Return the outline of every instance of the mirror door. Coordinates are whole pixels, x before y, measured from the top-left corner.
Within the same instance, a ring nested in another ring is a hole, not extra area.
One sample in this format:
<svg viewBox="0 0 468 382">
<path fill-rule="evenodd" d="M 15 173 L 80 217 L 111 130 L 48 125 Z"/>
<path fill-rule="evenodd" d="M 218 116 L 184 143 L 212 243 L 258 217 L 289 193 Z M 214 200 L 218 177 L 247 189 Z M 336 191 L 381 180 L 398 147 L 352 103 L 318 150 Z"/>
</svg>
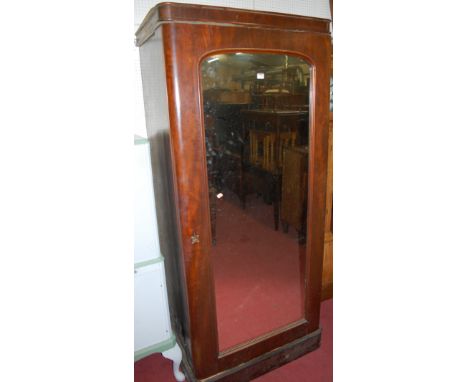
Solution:
<svg viewBox="0 0 468 382">
<path fill-rule="evenodd" d="M 309 98 L 311 82 L 311 67 L 305 60 L 293 55 L 265 53 L 237 52 L 208 56 L 201 65 L 204 131 L 210 210 L 211 258 L 213 266 L 219 350 L 223 352 L 304 319 L 305 297 L 309 144 Z"/>
</svg>

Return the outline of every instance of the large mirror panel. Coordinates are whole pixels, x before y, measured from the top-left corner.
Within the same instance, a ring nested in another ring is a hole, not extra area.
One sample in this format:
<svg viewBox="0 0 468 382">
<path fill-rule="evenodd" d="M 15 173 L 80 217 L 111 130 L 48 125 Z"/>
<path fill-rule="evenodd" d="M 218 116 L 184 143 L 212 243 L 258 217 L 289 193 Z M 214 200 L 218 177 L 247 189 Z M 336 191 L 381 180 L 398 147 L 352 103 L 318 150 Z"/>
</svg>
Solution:
<svg viewBox="0 0 468 382">
<path fill-rule="evenodd" d="M 219 341 L 219 349 L 223 351 L 266 334 L 303 318 L 304 310 L 308 167 L 310 65 L 294 55 L 237 52 L 210 56 L 203 61 L 201 67 L 201 80 L 203 93 L 204 125 L 208 178 L 212 245 L 211 252 L 214 274 Z"/>
</svg>

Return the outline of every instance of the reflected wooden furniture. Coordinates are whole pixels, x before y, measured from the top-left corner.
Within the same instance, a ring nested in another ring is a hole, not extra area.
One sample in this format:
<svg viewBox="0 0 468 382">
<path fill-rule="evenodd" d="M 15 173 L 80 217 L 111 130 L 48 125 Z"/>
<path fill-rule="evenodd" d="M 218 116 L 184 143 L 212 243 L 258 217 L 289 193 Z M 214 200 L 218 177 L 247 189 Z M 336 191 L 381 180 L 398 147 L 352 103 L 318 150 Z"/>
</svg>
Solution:
<svg viewBox="0 0 468 382">
<path fill-rule="evenodd" d="M 281 210 L 280 217 L 284 232 L 288 232 L 289 226 L 295 227 L 299 235 L 299 242 L 305 243 L 307 200 L 308 148 L 305 146 L 292 147 L 283 148 L 283 171 L 282 180 L 281 203 Z"/>
<path fill-rule="evenodd" d="M 282 170 L 282 148 L 285 146 L 294 146 L 299 135 L 308 135 L 301 128 L 304 123 L 308 121 L 308 112 L 300 110 L 255 109 L 253 110 L 242 110 L 241 114 L 245 133 L 247 134 L 247 140 L 250 140 L 250 156 L 249 161 L 251 164 L 273 173 L 280 173 Z M 259 151 L 259 145 L 264 142 L 263 149 Z M 266 141 L 262 140 L 266 137 Z"/>
<path fill-rule="evenodd" d="M 324 246 L 323 272 L 322 277 L 322 300 L 332 298 L 333 294 L 333 218 L 333 142 L 333 113 L 330 114 L 328 150 L 328 160 L 326 202 L 325 229 Z"/>
<path fill-rule="evenodd" d="M 240 111 L 247 108 L 249 104 L 243 103 L 223 102 L 229 93 L 210 90 L 204 92 L 204 113 L 207 117 L 207 121 L 205 121 L 205 133 L 206 137 L 213 136 L 216 143 L 209 146 L 215 148 L 214 162 L 208 165 L 216 175 L 213 177 L 209 178 L 209 185 L 214 188 L 219 192 L 226 187 L 241 197 L 240 187 L 241 165 L 241 159 L 244 148 L 244 143 Z M 241 92 L 232 92 L 238 94 Z"/>
<path fill-rule="evenodd" d="M 250 147 L 250 155 L 249 160 L 250 164 L 272 173 L 281 172 L 283 163 L 283 157 L 281 154 L 284 147 L 294 146 L 296 142 L 296 137 L 297 133 L 295 129 L 291 131 L 279 132 L 266 132 L 263 130 L 250 129 L 249 131 Z"/>
<path fill-rule="evenodd" d="M 183 369 L 189 381 L 248 381 L 317 348 L 320 343 L 320 298 L 324 241 L 325 203 L 327 156 L 330 63 L 331 45 L 329 20 L 263 12 L 173 3 L 162 3 L 153 8 L 146 17 L 137 32 L 136 42 L 139 47 L 147 129 L 153 165 L 153 175 L 162 252 L 165 256 L 166 272 L 172 327 L 183 353 Z M 310 110 L 315 112 L 308 125 L 311 162 L 308 179 L 307 242 L 304 252 L 306 266 L 304 272 L 305 282 L 303 318 L 247 342 L 220 352 L 219 347 L 213 269 L 210 217 L 210 195 L 206 162 L 206 151 L 203 127 L 203 95 L 201 91 L 200 63 L 212 54 L 238 51 L 260 51 L 280 54 L 298 55 L 314 66 L 311 88 Z"/>
<path fill-rule="evenodd" d="M 207 155 L 208 182 L 209 188 L 211 235 L 213 244 L 216 244 L 216 221 L 217 209 L 216 204 L 217 200 L 216 196 L 225 186 L 241 197 L 240 188 L 241 154 L 243 149 L 242 126 L 240 119 L 240 114 L 241 110 L 247 108 L 246 102 L 250 98 L 243 92 L 230 92 L 225 90 L 213 89 L 204 92 L 205 136 L 205 144 Z"/>
<path fill-rule="evenodd" d="M 244 148 L 244 154 L 241 179 L 242 200 L 245 207 L 246 195 L 250 192 L 256 192 L 263 195 L 265 202 L 273 204 L 275 231 L 279 225 L 279 207 L 281 195 L 281 180 L 283 168 L 283 147 L 295 146 L 300 135 L 308 135 L 301 128 L 308 120 L 308 112 L 299 110 L 254 109 L 241 111 L 245 140 L 249 142 L 249 153 Z"/>
<path fill-rule="evenodd" d="M 260 108 L 265 109 L 288 110 L 307 110 L 309 105 L 308 104 L 308 94 L 301 94 L 279 93 L 267 93 L 267 92 L 260 95 L 254 96 L 253 98 L 259 106 Z"/>
</svg>

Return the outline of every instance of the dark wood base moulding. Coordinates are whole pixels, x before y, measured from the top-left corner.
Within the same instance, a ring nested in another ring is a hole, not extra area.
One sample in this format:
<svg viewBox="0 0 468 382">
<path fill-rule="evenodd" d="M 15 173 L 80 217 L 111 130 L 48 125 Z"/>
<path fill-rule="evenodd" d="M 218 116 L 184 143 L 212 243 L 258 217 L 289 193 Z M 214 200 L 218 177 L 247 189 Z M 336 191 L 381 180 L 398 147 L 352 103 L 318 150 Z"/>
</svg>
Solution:
<svg viewBox="0 0 468 382">
<path fill-rule="evenodd" d="M 321 327 L 315 331 L 290 343 L 282 346 L 242 364 L 230 369 L 228 369 L 205 379 L 197 379 L 194 374 L 192 369 L 186 360 L 185 353 L 182 362 L 182 369 L 186 377 L 188 382 L 246 382 L 260 376 L 308 353 L 316 349 L 320 346 L 321 334 Z"/>
</svg>

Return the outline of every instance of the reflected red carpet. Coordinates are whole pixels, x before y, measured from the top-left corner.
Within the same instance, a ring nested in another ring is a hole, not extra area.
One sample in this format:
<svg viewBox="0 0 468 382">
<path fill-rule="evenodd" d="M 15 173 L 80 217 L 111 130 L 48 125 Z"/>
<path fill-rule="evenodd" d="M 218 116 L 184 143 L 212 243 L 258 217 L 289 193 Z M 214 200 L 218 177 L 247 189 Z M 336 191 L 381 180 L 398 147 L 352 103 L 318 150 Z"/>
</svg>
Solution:
<svg viewBox="0 0 468 382">
<path fill-rule="evenodd" d="M 298 244 L 297 235 L 293 229 L 287 234 L 280 230 L 274 231 L 273 207 L 264 203 L 262 199 L 251 195 L 247 199 L 246 208 L 242 209 L 238 198 L 233 194 L 226 193 L 222 199 L 217 201 L 216 231 L 216 245 L 212 246 L 211 255 L 213 259 L 220 351 L 267 333 L 303 318 L 303 278 L 300 263 L 301 253 L 305 247 Z"/>
<path fill-rule="evenodd" d="M 256 382 L 329 382 L 333 381 L 332 374 L 333 332 L 333 304 L 332 300 L 322 301 L 321 310 L 322 343 L 318 349 L 299 358 L 254 380 Z M 143 359 L 135 363 L 135 382 L 175 382 L 172 372 L 172 362 L 164 358 L 161 354 L 157 353 Z"/>
</svg>

